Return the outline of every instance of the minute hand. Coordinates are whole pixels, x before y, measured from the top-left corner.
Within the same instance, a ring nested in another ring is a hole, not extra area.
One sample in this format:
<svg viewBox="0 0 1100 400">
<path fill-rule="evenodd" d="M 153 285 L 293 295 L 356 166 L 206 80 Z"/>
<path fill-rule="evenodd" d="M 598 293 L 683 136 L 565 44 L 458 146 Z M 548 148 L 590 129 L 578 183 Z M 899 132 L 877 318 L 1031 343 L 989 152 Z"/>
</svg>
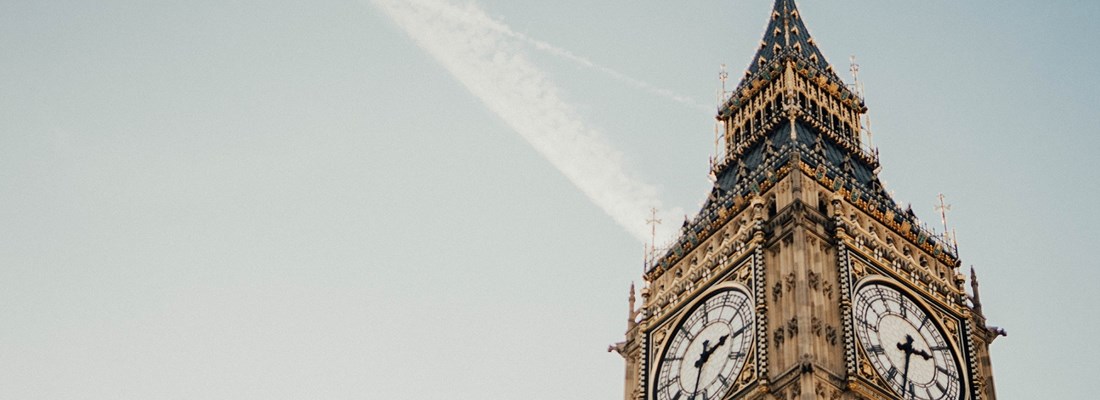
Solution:
<svg viewBox="0 0 1100 400">
<path fill-rule="evenodd" d="M 905 358 L 903 371 L 901 388 L 903 393 L 904 393 L 908 384 L 908 375 L 911 356 L 915 354 L 922 357 L 925 361 L 932 357 L 926 350 L 916 350 L 913 346 L 914 340 L 911 335 L 906 335 L 904 343 L 898 343 L 897 348 L 905 353 Z"/>
</svg>

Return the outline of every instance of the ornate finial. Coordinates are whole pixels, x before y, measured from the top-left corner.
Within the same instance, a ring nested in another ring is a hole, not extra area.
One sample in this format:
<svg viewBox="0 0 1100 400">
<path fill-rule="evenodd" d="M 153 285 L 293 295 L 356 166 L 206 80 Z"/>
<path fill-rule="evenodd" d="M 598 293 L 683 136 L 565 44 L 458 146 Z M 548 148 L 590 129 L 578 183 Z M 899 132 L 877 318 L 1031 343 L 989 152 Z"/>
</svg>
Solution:
<svg viewBox="0 0 1100 400">
<path fill-rule="evenodd" d="M 885 180 L 882 180 L 882 185 L 883 189 L 890 199 L 894 199 L 896 196 L 896 191 L 894 190 L 889 189 L 889 182 Z"/>
<path fill-rule="evenodd" d="M 940 212 L 941 216 L 941 221 L 943 225 L 944 231 L 943 236 L 949 243 L 953 243 L 957 248 L 957 244 L 954 238 L 949 229 L 947 221 L 947 212 L 951 210 L 951 205 L 945 203 L 945 197 L 941 192 L 938 196 L 940 204 L 935 206 L 935 210 Z"/>
<path fill-rule="evenodd" d="M 635 288 L 634 282 L 631 282 L 629 293 L 628 302 L 628 330 L 632 328 L 636 325 L 636 320 L 637 312 L 635 307 L 636 303 Z"/>
<path fill-rule="evenodd" d="M 727 94 L 726 87 L 726 82 L 728 79 L 728 73 L 726 68 L 726 64 L 722 63 L 720 67 L 719 79 L 721 83 L 722 97 L 723 97 Z"/>
<path fill-rule="evenodd" d="M 850 70 L 853 80 L 852 89 L 861 103 L 865 98 L 865 94 L 863 85 L 859 78 L 860 65 L 856 61 L 856 55 L 850 55 Z M 873 136 L 871 129 L 871 123 L 869 115 L 866 113 L 860 114 L 861 133 L 867 136 L 867 149 L 874 151 Z"/>
<path fill-rule="evenodd" d="M 712 181 L 716 181 L 716 177 L 713 172 L 717 165 L 724 162 L 725 156 L 720 153 L 720 145 L 719 145 L 721 136 L 720 133 L 720 128 L 725 120 L 720 120 L 715 122 L 714 129 L 714 154 L 711 159 L 711 177 Z"/>
<path fill-rule="evenodd" d="M 656 251 L 655 246 L 655 242 L 656 226 L 662 222 L 661 220 L 657 218 L 657 214 L 658 210 L 655 208 L 651 208 L 651 217 L 645 221 L 646 223 L 651 226 L 651 240 L 649 246 L 648 252 L 647 259 L 654 260 Z"/>
<path fill-rule="evenodd" d="M 981 305 L 979 289 L 979 284 L 975 269 L 971 265 L 970 274 L 971 285 L 972 293 L 973 310 L 980 315 L 982 306 Z"/>
<path fill-rule="evenodd" d="M 852 88 L 856 95 L 862 100 L 863 96 L 863 89 L 858 77 L 860 66 L 856 61 L 856 56 L 851 54 L 850 59 L 850 71 L 853 79 L 853 83 Z"/>
</svg>

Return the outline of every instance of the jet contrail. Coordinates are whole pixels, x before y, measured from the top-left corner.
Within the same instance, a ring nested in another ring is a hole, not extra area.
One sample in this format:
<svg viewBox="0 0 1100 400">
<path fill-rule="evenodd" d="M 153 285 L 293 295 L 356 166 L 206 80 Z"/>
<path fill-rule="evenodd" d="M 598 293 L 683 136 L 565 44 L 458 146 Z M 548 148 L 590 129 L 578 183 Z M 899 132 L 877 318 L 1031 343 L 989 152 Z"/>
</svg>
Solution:
<svg viewBox="0 0 1100 400">
<path fill-rule="evenodd" d="M 703 105 L 689 97 L 677 94 L 667 89 L 659 88 L 641 80 L 626 75 L 608 67 L 598 64 L 584 57 L 575 54 L 569 51 L 542 41 L 531 38 L 521 33 L 515 32 L 509 29 L 505 33 L 531 44 L 537 48 L 559 57 L 569 60 L 586 67 L 595 69 L 606 74 L 619 81 L 628 85 L 694 108 L 699 109 L 710 114 L 716 113 L 715 107 Z"/>
<path fill-rule="evenodd" d="M 629 233 L 642 241 L 650 240 L 650 227 L 645 224 L 652 207 L 663 208 L 656 188 L 640 179 L 626 169 L 622 154 L 607 141 L 603 134 L 585 123 L 572 106 L 559 96 L 559 89 L 522 52 L 523 43 L 533 43 L 487 15 L 473 4 L 457 5 L 445 0 L 371 0 L 382 10 L 424 50 L 439 62 L 476 97 L 528 142 L 591 200 Z M 674 222 L 683 215 L 681 208 L 660 212 L 657 217 Z M 672 224 L 667 224 L 658 238 L 670 237 Z"/>
<path fill-rule="evenodd" d="M 668 89 L 656 87 L 644 81 L 629 76 L 607 66 L 596 63 L 589 59 L 544 41 L 533 38 L 523 33 L 514 30 L 509 26 L 498 20 L 492 18 L 483 13 L 476 15 L 465 11 L 460 7 L 442 2 L 427 2 L 423 5 L 440 15 L 453 20 L 468 24 L 476 24 L 479 28 L 492 30 L 522 41 L 550 54 L 573 62 L 581 66 L 599 71 L 622 83 L 632 87 L 711 114 L 715 113 L 715 107 L 702 104 L 690 97 L 676 93 Z"/>
</svg>

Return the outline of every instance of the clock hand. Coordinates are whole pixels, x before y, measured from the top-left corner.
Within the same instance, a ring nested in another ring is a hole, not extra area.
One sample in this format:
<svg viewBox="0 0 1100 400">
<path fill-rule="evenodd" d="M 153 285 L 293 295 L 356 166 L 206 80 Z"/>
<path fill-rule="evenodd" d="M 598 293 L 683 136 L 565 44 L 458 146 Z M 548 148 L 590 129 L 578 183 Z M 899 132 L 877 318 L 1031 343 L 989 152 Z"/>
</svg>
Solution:
<svg viewBox="0 0 1100 400">
<path fill-rule="evenodd" d="M 688 400 L 696 400 L 696 395 L 698 391 L 699 386 L 701 377 L 701 362 L 705 362 L 704 358 L 700 358 L 700 360 L 695 363 L 697 369 L 696 380 L 691 396 Z M 704 340 L 704 353 L 705 353 L 708 342 Z"/>
<path fill-rule="evenodd" d="M 702 344 L 703 348 L 699 358 L 694 364 L 697 370 L 695 386 L 692 392 L 691 400 L 694 400 L 699 388 L 701 377 L 702 368 L 716 350 L 724 345 L 726 340 L 732 335 L 728 334 L 720 337 L 716 345 L 710 348 L 710 340 L 704 340 Z"/>
<path fill-rule="evenodd" d="M 699 358 L 695 364 L 695 368 L 701 368 L 715 351 L 725 343 L 727 339 L 730 335 L 725 335 L 720 337 L 717 344 L 715 346 L 708 349 L 709 341 L 703 341 L 703 351 Z"/>
<path fill-rule="evenodd" d="M 901 388 L 903 396 L 906 389 L 908 383 L 907 380 L 908 380 L 907 375 L 909 370 L 911 353 L 906 351 L 905 356 L 905 361 L 904 370 L 902 378 L 903 378 Z"/>
<path fill-rule="evenodd" d="M 918 351 L 914 349 L 913 344 L 914 340 L 911 336 L 907 334 L 904 343 L 898 343 L 897 348 L 905 353 L 904 371 L 902 377 L 902 383 L 901 387 L 903 394 L 906 390 L 906 387 L 908 383 L 908 373 L 910 365 L 910 359 L 913 354 L 917 354 L 927 361 L 932 356 L 923 350 Z"/>
<path fill-rule="evenodd" d="M 708 349 L 709 344 L 709 340 L 704 340 L 702 344 L 703 344 L 703 349 L 698 360 L 693 364 L 698 370 L 704 364 L 709 357 L 710 352 Z"/>
</svg>

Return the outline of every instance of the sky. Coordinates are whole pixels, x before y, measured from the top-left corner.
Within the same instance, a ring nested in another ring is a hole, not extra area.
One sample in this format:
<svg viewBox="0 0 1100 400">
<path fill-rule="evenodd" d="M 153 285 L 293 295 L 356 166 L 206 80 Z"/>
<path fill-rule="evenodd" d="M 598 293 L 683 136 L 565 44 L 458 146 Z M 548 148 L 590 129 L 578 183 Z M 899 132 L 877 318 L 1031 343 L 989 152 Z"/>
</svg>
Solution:
<svg viewBox="0 0 1100 400">
<path fill-rule="evenodd" d="M 630 283 L 640 284 L 649 209 L 658 208 L 662 238 L 698 208 L 709 191 L 708 159 L 714 155 L 714 110 L 720 65 L 727 64 L 733 88 L 758 45 L 771 8 L 771 0 L 630 1 L 378 0 L 291 2 L 0 1 L 0 375 L 0 399 L 417 399 L 621 399 L 624 362 L 606 347 L 624 337 Z M 1100 194 L 1094 154 L 1100 143 L 1093 117 L 1100 104 L 1094 47 L 1100 42 L 1100 2 L 803 0 L 799 8 L 818 45 L 843 78 L 856 55 L 887 189 L 938 230 L 937 194 L 945 194 L 964 266 L 977 268 L 989 323 L 1009 331 L 991 347 L 999 398 L 1092 399 L 1089 379 L 1099 356 L 1097 294 L 1100 212 L 1087 200 Z"/>
</svg>

